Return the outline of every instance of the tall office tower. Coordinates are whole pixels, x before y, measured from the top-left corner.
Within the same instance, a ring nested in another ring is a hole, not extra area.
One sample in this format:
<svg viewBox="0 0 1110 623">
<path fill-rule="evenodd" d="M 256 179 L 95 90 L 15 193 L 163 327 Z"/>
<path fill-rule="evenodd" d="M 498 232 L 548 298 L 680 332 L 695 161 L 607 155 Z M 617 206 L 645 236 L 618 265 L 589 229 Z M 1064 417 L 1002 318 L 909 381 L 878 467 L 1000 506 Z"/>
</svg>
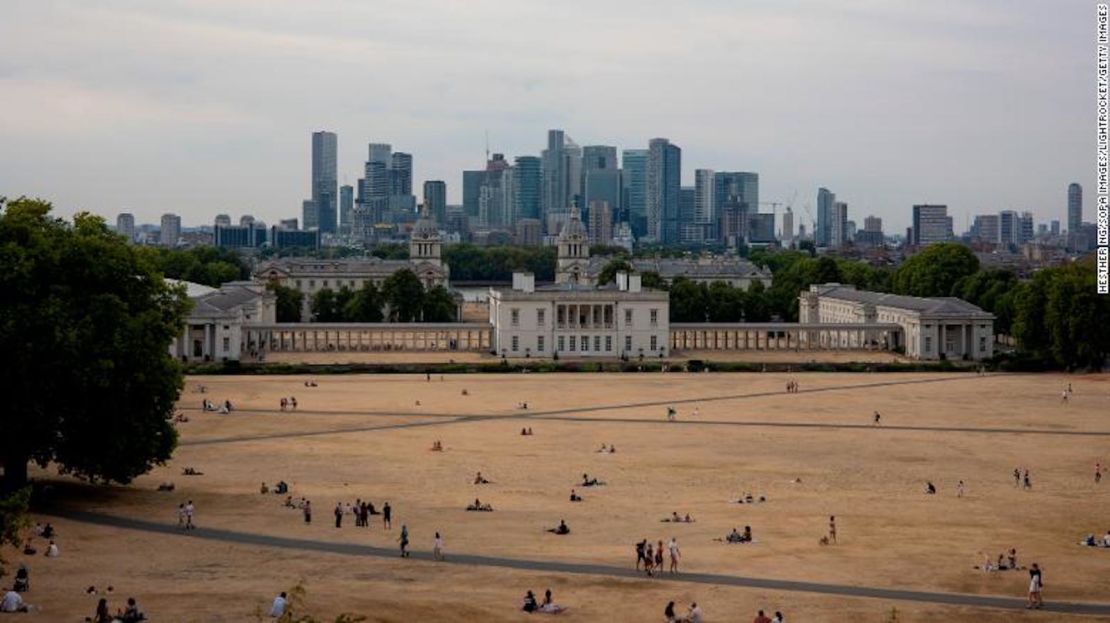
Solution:
<svg viewBox="0 0 1110 623">
<path fill-rule="evenodd" d="M 952 219 L 947 215 L 947 205 L 918 204 L 912 207 L 912 236 L 911 245 L 922 246 L 948 241 L 953 238 Z"/>
<path fill-rule="evenodd" d="M 619 209 L 621 198 L 621 178 L 617 160 L 617 152 L 615 147 L 600 145 L 583 147 L 581 201 L 587 209 L 596 201 L 601 201 L 608 204 L 611 217 Z"/>
<path fill-rule="evenodd" d="M 881 217 L 871 216 L 867 216 L 864 220 L 864 231 L 873 231 L 882 232 L 882 221 Z"/>
<path fill-rule="evenodd" d="M 467 217 L 474 220 L 478 219 L 479 203 L 481 189 L 486 177 L 486 172 L 483 168 L 482 170 L 464 170 L 462 173 L 463 177 L 462 182 L 463 193 L 462 200 L 462 208 Z"/>
<path fill-rule="evenodd" d="M 175 247 L 181 236 L 181 217 L 171 213 L 162 214 L 159 241 L 161 246 L 170 247 Z"/>
<path fill-rule="evenodd" d="M 580 213 L 584 207 L 582 201 L 583 151 L 570 137 L 566 137 L 566 144 L 564 148 L 567 176 L 567 194 L 570 205 L 579 208 Z"/>
<path fill-rule="evenodd" d="M 730 245 L 736 245 L 749 239 L 751 216 L 758 213 L 759 199 L 758 174 L 749 172 L 731 172 L 719 171 L 713 173 L 713 203 L 719 230 L 718 237 Z"/>
<path fill-rule="evenodd" d="M 849 219 L 846 221 L 845 232 L 846 232 L 845 239 L 849 242 L 853 242 L 855 238 L 857 231 L 857 226 L 856 221 Z M 846 205 L 845 207 L 845 215 L 846 213 Z"/>
<path fill-rule="evenodd" d="M 302 203 L 302 222 L 303 220 L 305 230 L 311 230 L 318 229 L 317 209 L 315 203 L 311 200 L 304 200 Z"/>
<path fill-rule="evenodd" d="M 240 227 L 249 227 L 254 225 L 255 219 L 253 215 L 245 214 L 240 217 Z"/>
<path fill-rule="evenodd" d="M 394 152 L 391 156 L 391 195 L 398 196 L 407 196 L 412 195 L 413 161 L 412 155 L 404 152 Z"/>
<path fill-rule="evenodd" d="M 592 245 L 609 245 L 612 241 L 612 212 L 610 204 L 606 201 L 602 200 L 593 200 L 589 206 L 588 230 L 589 242 Z"/>
<path fill-rule="evenodd" d="M 1053 236 L 1060 236 L 1060 221 L 1057 219 L 1053 219 L 1050 223 L 1050 234 Z"/>
<path fill-rule="evenodd" d="M 782 246 L 788 249 L 793 247 L 794 239 L 795 238 L 793 216 L 792 208 L 788 206 L 782 216 L 782 229 L 781 234 Z"/>
<path fill-rule="evenodd" d="M 649 141 L 649 149 L 646 205 L 647 219 L 647 237 L 657 242 L 668 244 L 678 241 L 679 208 L 681 185 L 681 149 L 664 138 L 656 138 Z"/>
<path fill-rule="evenodd" d="M 345 233 L 350 233 L 352 224 L 352 219 L 354 204 L 354 188 L 350 185 L 342 185 L 340 188 L 339 215 L 340 219 L 339 230 Z"/>
<path fill-rule="evenodd" d="M 849 243 L 847 221 L 848 204 L 845 202 L 834 202 L 832 216 L 830 223 L 829 241 L 827 245 L 831 248 L 840 248 Z"/>
<path fill-rule="evenodd" d="M 1020 220 L 1016 211 L 1004 210 L 999 213 L 999 234 L 998 243 L 1005 246 L 1015 246 L 1019 244 L 1020 234 Z"/>
<path fill-rule="evenodd" d="M 432 216 L 435 222 L 441 226 L 445 225 L 447 221 L 446 208 L 446 182 L 437 180 L 424 181 L 423 190 L 423 201 L 429 212 Z"/>
<path fill-rule="evenodd" d="M 227 214 L 218 214 L 215 218 L 214 225 L 227 227 L 231 225 L 231 217 Z"/>
<path fill-rule="evenodd" d="M 515 228 L 514 244 L 521 246 L 540 246 L 542 239 L 541 228 L 541 224 L 539 220 L 534 218 L 521 218 L 516 221 Z"/>
<path fill-rule="evenodd" d="M 312 200 L 315 207 L 318 227 L 322 233 L 335 233 L 337 229 L 337 186 L 337 134 L 330 132 L 320 131 L 312 133 L 312 161 L 311 165 L 312 185 Z"/>
<path fill-rule="evenodd" d="M 509 224 L 503 221 L 506 213 L 504 202 L 505 196 L 503 181 L 510 166 L 502 153 L 496 153 L 487 161 L 485 173 L 480 185 L 479 192 L 478 227 L 483 228 L 499 228 Z"/>
<path fill-rule="evenodd" d="M 830 245 L 831 235 L 834 217 L 834 208 L 836 201 L 836 194 L 821 186 L 818 190 L 817 199 L 817 220 L 814 233 L 815 243 L 817 247 L 826 247 Z"/>
<path fill-rule="evenodd" d="M 371 143 L 368 146 L 368 162 L 381 162 L 389 165 L 392 160 L 392 149 L 391 144 Z"/>
<path fill-rule="evenodd" d="M 864 226 L 861 231 L 857 231 L 853 240 L 855 245 L 861 247 L 878 247 L 883 245 L 885 237 L 882 228 L 882 221 L 880 217 L 872 216 L 867 216 L 864 221 Z"/>
<path fill-rule="evenodd" d="M 696 192 L 694 187 L 680 187 L 677 232 L 679 242 L 702 242 L 705 237 L 705 227 L 699 225 L 695 219 Z"/>
<path fill-rule="evenodd" d="M 577 201 L 581 186 L 582 158 L 582 149 L 561 130 L 548 130 L 548 146 L 542 153 L 542 172 L 543 194 L 542 209 L 544 222 L 549 221 L 548 214 L 567 212 Z"/>
<path fill-rule="evenodd" d="M 647 231 L 646 208 L 647 186 L 647 170 L 649 155 L 648 150 L 635 149 L 622 151 L 622 202 L 621 213 L 618 220 L 630 223 L 633 235 L 638 238 L 644 236 Z"/>
<path fill-rule="evenodd" d="M 500 189 L 500 196 L 499 201 L 501 209 L 500 221 L 502 228 L 507 230 L 512 231 L 517 219 L 516 204 L 516 173 L 513 166 L 509 166 L 501 172 Z"/>
<path fill-rule="evenodd" d="M 116 232 L 130 242 L 133 242 L 135 238 L 135 222 L 133 214 L 129 213 L 120 213 L 117 217 Z"/>
<path fill-rule="evenodd" d="M 713 170 L 705 169 L 696 169 L 695 174 L 695 204 L 693 222 L 701 224 L 708 224 L 716 222 L 717 218 L 714 197 L 715 190 L 714 185 L 715 174 Z"/>
<path fill-rule="evenodd" d="M 1067 223 L 1068 233 L 1077 233 L 1081 227 L 1082 221 L 1082 188 L 1080 184 L 1072 182 L 1068 187 L 1067 198 L 1068 196 Z"/>
<path fill-rule="evenodd" d="M 1032 213 L 1027 211 L 1021 214 L 1020 221 L 1019 244 L 1023 244 L 1034 239 L 1034 219 Z"/>
<path fill-rule="evenodd" d="M 972 229 L 973 233 L 973 237 L 980 241 L 995 244 L 1000 243 L 1000 216 L 997 214 L 988 214 L 986 215 L 976 215 L 974 219 Z"/>
<path fill-rule="evenodd" d="M 542 175 L 542 162 L 539 157 L 531 156 L 519 156 L 514 159 L 514 165 L 512 169 L 513 207 L 514 219 L 539 219 L 541 215 L 541 209 L 543 192 Z"/>
</svg>

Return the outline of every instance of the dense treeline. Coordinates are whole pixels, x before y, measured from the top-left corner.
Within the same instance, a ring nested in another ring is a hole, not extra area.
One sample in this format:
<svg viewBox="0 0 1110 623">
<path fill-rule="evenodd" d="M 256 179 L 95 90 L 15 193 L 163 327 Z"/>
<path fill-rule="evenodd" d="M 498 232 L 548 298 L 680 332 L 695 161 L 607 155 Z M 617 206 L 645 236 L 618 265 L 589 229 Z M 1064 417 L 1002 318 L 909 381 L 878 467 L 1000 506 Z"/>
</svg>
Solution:
<svg viewBox="0 0 1110 623">
<path fill-rule="evenodd" d="M 152 254 L 155 264 L 163 275 L 168 278 L 192 282 L 218 288 L 221 284 L 231 281 L 250 279 L 250 267 L 238 253 L 231 249 L 209 246 L 198 246 L 186 249 L 174 249 L 143 247 L 143 252 Z"/>
<path fill-rule="evenodd" d="M 470 244 L 457 244 L 443 247 L 443 260 L 449 265 L 452 281 L 511 281 L 513 271 L 529 271 L 534 273 L 537 281 L 554 281 L 557 252 L 556 247 L 523 247 L 515 246 L 481 247 Z"/>
<path fill-rule="evenodd" d="M 412 271 L 406 269 L 398 271 L 385 280 L 380 289 L 371 282 L 357 289 L 343 288 L 336 290 L 325 288 L 314 293 L 309 303 L 312 322 L 451 322 L 457 320 L 455 298 L 441 285 L 426 290 L 419 279 Z M 304 296 L 299 290 L 276 284 L 270 284 L 270 289 L 276 294 L 277 322 L 300 322 Z"/>
</svg>

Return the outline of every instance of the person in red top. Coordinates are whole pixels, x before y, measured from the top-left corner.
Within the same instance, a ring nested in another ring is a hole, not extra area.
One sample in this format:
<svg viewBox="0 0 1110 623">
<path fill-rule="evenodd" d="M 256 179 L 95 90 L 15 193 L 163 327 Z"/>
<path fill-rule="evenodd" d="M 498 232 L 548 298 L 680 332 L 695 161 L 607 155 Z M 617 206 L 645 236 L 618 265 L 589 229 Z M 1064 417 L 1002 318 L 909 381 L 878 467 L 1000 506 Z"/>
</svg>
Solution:
<svg viewBox="0 0 1110 623">
<path fill-rule="evenodd" d="M 757 615 L 753 621 L 753 623 L 772 623 L 770 619 L 765 615 L 764 611 L 759 610 Z"/>
</svg>

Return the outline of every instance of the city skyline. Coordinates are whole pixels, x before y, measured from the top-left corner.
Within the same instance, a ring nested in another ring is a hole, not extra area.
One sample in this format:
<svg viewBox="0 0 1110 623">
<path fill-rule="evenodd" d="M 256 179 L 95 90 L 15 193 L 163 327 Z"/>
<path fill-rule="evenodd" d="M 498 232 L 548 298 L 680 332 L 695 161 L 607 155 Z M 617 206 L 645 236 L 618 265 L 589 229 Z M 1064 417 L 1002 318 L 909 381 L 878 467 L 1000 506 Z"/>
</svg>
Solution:
<svg viewBox="0 0 1110 623">
<path fill-rule="evenodd" d="M 130 211 L 139 223 L 156 223 L 164 212 L 180 213 L 185 224 L 210 223 L 217 213 L 249 213 L 271 224 L 298 215 L 310 188 L 308 135 L 321 129 L 338 134 L 338 184 L 356 185 L 370 141 L 391 143 L 414 155 L 413 190 L 428 180 L 445 180 L 448 204 L 462 203 L 462 171 L 482 167 L 488 131 L 490 150 L 514 157 L 541 155 L 549 129 L 562 129 L 580 145 L 611 144 L 620 152 L 647 148 L 651 137 L 665 137 L 682 149 L 681 186 L 694 186 L 696 169 L 758 171 L 761 201 L 794 201 L 796 224 L 809 223 L 803 205 L 816 214 L 816 188 L 829 187 L 852 208 L 850 218 L 879 215 L 892 233 L 907 225 L 914 204 L 946 204 L 956 230 L 965 230 L 974 214 L 1030 210 L 1039 221 L 1066 220 L 1068 183 L 1094 188 L 1085 81 L 1085 3 L 1018 3 L 1003 13 L 986 7 L 858 4 L 845 10 L 826 3 L 752 3 L 738 8 L 700 1 L 684 6 L 677 24 L 657 8 L 643 7 L 626 31 L 617 28 L 629 8 L 620 2 L 592 8 L 598 19 L 575 22 L 576 5 L 457 8 L 433 2 L 413 2 L 378 20 L 374 9 L 326 3 L 309 13 L 278 9 L 262 17 L 234 2 L 213 6 L 107 4 L 52 10 L 53 2 L 11 6 L 0 32 L 5 47 L 0 82 L 13 94 L 7 123 L 0 125 L 2 193 L 36 195 L 54 201 L 62 217 L 83 208 L 108 217 Z M 362 86 L 354 69 L 366 62 L 381 70 L 380 83 Z M 582 35 L 566 42 L 550 36 L 573 22 Z M 708 89 L 726 68 L 735 88 Z M 510 24 L 516 29 L 491 43 L 488 29 Z M 818 72 L 813 49 L 827 43 Z M 540 51 L 527 46 L 541 37 L 551 44 Z M 344 97 L 319 98 L 320 91 L 344 92 Z"/>
</svg>

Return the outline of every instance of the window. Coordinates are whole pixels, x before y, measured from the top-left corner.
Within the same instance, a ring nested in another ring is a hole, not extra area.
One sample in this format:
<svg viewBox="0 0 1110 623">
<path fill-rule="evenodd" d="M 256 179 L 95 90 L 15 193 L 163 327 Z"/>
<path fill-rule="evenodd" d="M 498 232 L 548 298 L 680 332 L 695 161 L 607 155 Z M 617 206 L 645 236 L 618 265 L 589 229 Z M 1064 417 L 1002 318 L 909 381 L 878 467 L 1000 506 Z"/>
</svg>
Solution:
<svg viewBox="0 0 1110 623">
<path fill-rule="evenodd" d="M 514 326 L 518 326 L 519 324 L 520 311 L 519 308 L 511 308 L 511 324 Z"/>
<path fill-rule="evenodd" d="M 605 339 L 605 351 L 607 352 L 611 352 L 612 350 L 612 336 L 606 336 Z"/>
<path fill-rule="evenodd" d="M 624 321 L 627 326 L 631 326 L 633 322 L 633 309 L 625 309 L 625 319 Z"/>
<path fill-rule="evenodd" d="M 322 285 L 322 287 L 327 288 L 328 286 L 328 282 L 327 280 L 323 280 Z"/>
<path fill-rule="evenodd" d="M 929 353 L 927 352 L 931 352 L 931 337 L 926 336 L 928 337 L 925 337 L 924 346 L 924 352 Z"/>
<path fill-rule="evenodd" d="M 656 351 L 657 349 L 657 336 L 653 335 L 650 338 L 650 350 L 652 351 Z"/>
<path fill-rule="evenodd" d="M 980 336 L 979 341 L 979 351 L 981 352 L 985 352 L 986 350 L 986 337 L 984 336 Z"/>
<path fill-rule="evenodd" d="M 593 350 L 596 352 L 600 352 L 601 350 L 600 345 L 601 347 L 601 337 L 599 336 L 594 336 Z"/>
<path fill-rule="evenodd" d="M 226 331 L 230 330 L 230 329 L 229 325 L 223 325 L 223 330 Z"/>
<path fill-rule="evenodd" d="M 650 324 L 655 327 L 658 323 L 658 309 L 650 309 Z"/>
<path fill-rule="evenodd" d="M 302 281 L 298 279 L 295 283 L 296 283 L 296 286 L 299 290 L 302 286 Z"/>
<path fill-rule="evenodd" d="M 315 288 L 315 280 L 309 280 L 309 288 Z"/>
<path fill-rule="evenodd" d="M 228 337 L 224 337 L 223 340 L 223 351 L 226 353 L 230 351 L 230 338 Z"/>
<path fill-rule="evenodd" d="M 541 335 L 537 337 L 537 352 L 544 352 L 545 348 L 545 336 Z"/>
<path fill-rule="evenodd" d="M 570 337 L 569 335 L 569 350 L 572 352 L 576 351 L 576 336 L 571 335 Z"/>
<path fill-rule="evenodd" d="M 545 322 L 545 309 L 537 309 L 537 326 L 544 326 Z"/>
<path fill-rule="evenodd" d="M 557 339 L 557 351 L 564 351 L 565 349 L 564 336 L 558 336 Z"/>
<path fill-rule="evenodd" d="M 589 350 L 589 337 L 584 335 L 581 338 L 581 349 L 584 353 Z"/>
<path fill-rule="evenodd" d="M 519 336 L 513 335 L 511 341 L 511 350 L 516 353 L 519 349 Z"/>
<path fill-rule="evenodd" d="M 625 336 L 625 340 L 624 349 L 626 353 L 632 350 L 632 336 Z"/>
</svg>

